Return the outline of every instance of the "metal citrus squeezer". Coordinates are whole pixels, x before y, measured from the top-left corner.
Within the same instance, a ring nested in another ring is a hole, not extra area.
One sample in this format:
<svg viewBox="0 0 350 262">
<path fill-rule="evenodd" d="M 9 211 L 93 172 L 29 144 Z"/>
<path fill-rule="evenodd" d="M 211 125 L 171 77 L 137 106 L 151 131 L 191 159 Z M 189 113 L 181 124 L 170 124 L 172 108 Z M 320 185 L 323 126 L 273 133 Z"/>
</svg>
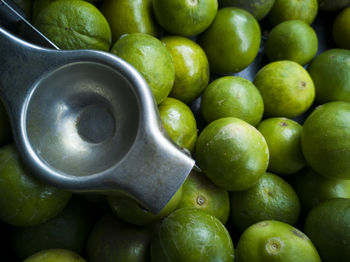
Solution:
<svg viewBox="0 0 350 262">
<path fill-rule="evenodd" d="M 59 50 L 26 21 L 16 9 L 4 0 L 0 0 L 0 62 L 0 95 L 8 111 L 17 148 L 26 164 L 39 177 L 45 181 L 63 189 L 75 192 L 96 192 L 109 194 L 115 192 L 123 192 L 134 198 L 150 211 L 157 213 L 163 208 L 184 181 L 194 165 L 194 160 L 171 141 L 162 126 L 154 99 L 146 82 L 134 68 L 120 58 L 108 53 L 89 50 L 79 50 L 69 51 Z M 36 38 L 49 48 L 41 47 L 22 40 L 5 29 L 5 23 L 20 22 L 25 24 Z"/>
</svg>

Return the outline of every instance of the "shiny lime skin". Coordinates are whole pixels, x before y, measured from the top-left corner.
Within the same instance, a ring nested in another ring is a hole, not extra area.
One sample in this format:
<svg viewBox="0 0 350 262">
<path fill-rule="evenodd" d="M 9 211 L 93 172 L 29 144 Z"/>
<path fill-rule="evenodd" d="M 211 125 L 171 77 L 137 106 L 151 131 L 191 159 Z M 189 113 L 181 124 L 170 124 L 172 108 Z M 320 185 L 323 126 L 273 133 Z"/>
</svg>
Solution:
<svg viewBox="0 0 350 262">
<path fill-rule="evenodd" d="M 217 14 L 218 4 L 217 0 L 166 0 L 168 1 L 160 0 L 153 0 L 153 7 L 155 16 L 159 24 L 167 31 L 171 33 L 176 35 L 187 36 L 193 36 L 197 35 L 207 29 Z"/>
<path fill-rule="evenodd" d="M 207 122 L 211 122 L 217 119 L 225 117 L 235 117 L 243 120 L 254 126 L 256 126 L 260 121 L 263 115 L 264 106 L 261 95 L 255 86 L 250 81 L 238 76 L 225 76 L 217 79 L 210 83 L 203 94 L 201 100 L 201 112 L 203 117 Z"/>
<path fill-rule="evenodd" d="M 102 217 L 95 225 L 90 234 L 86 247 L 86 255 L 89 262 L 114 262 L 118 261 L 125 262 L 149 262 L 149 247 L 151 239 L 151 233 L 149 229 L 142 227 L 138 227 L 125 223 L 110 213 Z"/>
<path fill-rule="evenodd" d="M 128 223 L 141 226 L 149 225 L 149 224 L 159 220 L 168 215 L 176 209 L 181 200 L 182 196 L 182 186 L 178 190 L 162 210 L 158 213 L 154 214 L 144 208 L 134 200 L 129 197 L 125 196 L 108 196 L 107 200 L 113 212 L 119 217 Z"/>
<path fill-rule="evenodd" d="M 48 185 L 34 178 L 21 162 L 18 154 L 14 145 L 10 144 L 0 149 L 0 190 L 1 194 L 0 203 L 0 219 L 9 224 L 17 226 L 31 226 L 43 223 L 56 216 L 65 206 L 71 197 L 71 193 L 69 193 Z"/>
<path fill-rule="evenodd" d="M 216 217 L 225 225 L 229 215 L 230 209 L 229 195 L 227 191 L 223 189 L 218 187 L 214 184 L 202 173 L 192 171 L 186 180 L 183 185 L 183 191 L 182 198 L 177 208 L 188 207 L 194 207 L 206 212 Z"/>
<path fill-rule="evenodd" d="M 284 117 L 293 118 L 305 112 L 313 103 L 315 95 L 315 88 L 312 80 L 307 71 L 301 66 L 295 62 L 284 60 L 270 63 L 265 66 L 257 73 L 253 82 L 260 92 L 263 98 L 264 104 L 264 113 L 265 117 Z"/>
<path fill-rule="evenodd" d="M 270 171 L 282 175 L 286 175 L 294 173 L 298 171 L 305 166 L 306 162 L 303 156 L 300 143 L 300 139 L 302 128 L 300 124 L 292 120 L 285 118 L 269 118 L 262 121 L 257 127 L 266 140 L 269 149 L 270 157 L 268 169 Z"/>
<path fill-rule="evenodd" d="M 65 208 L 55 217 L 45 223 L 36 226 L 26 227 L 14 227 L 11 236 L 12 246 L 16 254 L 20 259 L 24 259 L 42 250 L 55 248 L 68 249 L 80 254 L 83 252 L 87 238 L 93 224 L 93 219 L 92 214 L 89 210 L 89 205 L 85 202 L 76 198 L 72 198 Z"/>
<path fill-rule="evenodd" d="M 316 54 L 318 47 L 318 41 L 317 36 L 313 28 L 306 23 L 302 21 L 298 20 L 289 20 L 279 24 L 270 31 L 265 47 L 265 51 L 268 57 L 271 61 L 284 60 L 289 60 L 294 61 L 302 65 L 304 65 L 311 61 L 311 60 Z"/>
<path fill-rule="evenodd" d="M 336 198 L 350 198 L 350 180 L 332 179 L 323 177 L 319 175 L 314 171 L 310 168 L 304 168 L 296 174 L 293 180 L 292 184 L 295 190 L 298 195 L 303 209 L 305 213 L 310 211 L 313 207 L 325 200 Z"/>
<path fill-rule="evenodd" d="M 301 138 L 302 151 L 309 166 L 319 174 L 329 178 L 346 179 L 350 179 L 350 161 L 347 160 L 350 158 L 350 103 L 344 102 L 330 102 L 316 108 L 308 117 L 304 123 Z"/>
<path fill-rule="evenodd" d="M 113 46 L 111 50 L 112 53 L 122 58 L 136 68 L 143 76 L 149 85 L 157 103 L 160 104 L 169 94 L 172 88 L 175 78 L 175 68 L 171 55 L 162 42 L 153 36 L 141 33 L 132 33 L 134 34 L 129 34 L 119 39 Z"/>
<path fill-rule="evenodd" d="M 151 242 L 151 262 L 162 262 L 166 261 L 177 262 L 199 262 L 212 262 L 216 261 L 225 262 L 232 262 L 234 258 L 234 247 L 230 235 L 224 226 L 217 218 L 198 209 L 186 207 L 177 210 L 164 219 L 161 223 Z"/>
<path fill-rule="evenodd" d="M 260 27 L 256 19 L 248 12 L 240 8 L 226 7 L 219 10 L 213 22 L 207 30 L 198 37 L 198 42 L 206 53 L 208 58 L 211 71 L 218 74 L 225 74 L 239 72 L 248 66 L 255 58 L 259 50 L 261 37 Z"/>
<path fill-rule="evenodd" d="M 261 20 L 263 18 L 268 14 L 272 7 L 275 1 L 276 0 L 249 0 L 251 1 L 243 0 L 219 0 L 219 6 L 226 7 L 232 6 L 244 9 L 252 14 L 257 20 Z"/>
<path fill-rule="evenodd" d="M 310 238 L 319 252 L 323 262 L 346 262 L 350 261 L 350 199 L 337 198 L 324 201 L 312 209 L 308 215 L 305 222 L 305 232 Z"/>
<path fill-rule="evenodd" d="M 315 85 L 316 93 L 316 101 L 320 104 L 332 101 L 345 101 L 350 102 L 350 79 L 349 75 L 350 65 L 350 50 L 340 49 L 332 49 L 326 51 L 319 55 L 313 60 L 308 68 L 308 71 Z"/>
<path fill-rule="evenodd" d="M 43 250 L 24 260 L 23 262 L 85 262 L 87 261 L 74 252 L 69 250 L 63 249 L 49 249 L 47 250 Z"/>
<path fill-rule="evenodd" d="M 321 10 L 328 11 L 337 11 L 342 9 L 350 5 L 350 0 L 318 0 L 319 5 L 319 9 Z"/>
<path fill-rule="evenodd" d="M 206 55 L 200 46 L 193 41 L 185 37 L 173 36 L 168 36 L 161 39 L 171 54 L 175 65 L 175 80 L 170 96 L 179 100 L 185 103 L 190 103 L 201 94 L 208 84 L 209 80 L 209 64 Z"/>
<path fill-rule="evenodd" d="M 200 167 L 213 183 L 229 191 L 238 191 L 245 190 L 254 185 L 265 172 L 268 166 L 269 154 L 267 145 L 263 136 L 254 127 L 242 120 L 236 118 L 229 117 L 219 119 L 214 121 L 204 128 L 198 139 L 196 150 L 196 158 Z"/>
<path fill-rule="evenodd" d="M 279 221 L 266 220 L 250 226 L 241 236 L 238 243 L 236 251 L 236 262 L 297 262 L 321 262 L 320 256 L 310 239 L 302 232 L 290 225 Z"/>
<path fill-rule="evenodd" d="M 187 149 L 191 152 L 193 151 L 197 140 L 197 127 L 196 120 L 191 110 L 187 105 L 180 101 L 176 99 L 168 97 L 158 106 L 160 117 L 163 125 L 172 140 L 178 145 Z"/>
<path fill-rule="evenodd" d="M 301 0 L 303 1 L 297 0 L 276 0 L 268 16 L 269 21 L 274 26 L 284 21 L 291 20 L 299 20 L 303 21 L 308 24 L 311 24 L 314 20 L 318 12 L 318 0 Z"/>
<path fill-rule="evenodd" d="M 102 4 L 100 9 L 102 13 L 106 18 L 111 28 L 112 34 L 112 42 L 115 43 L 121 36 L 125 34 L 136 33 L 143 33 L 155 36 L 157 35 L 159 30 L 158 26 L 154 20 L 153 15 L 152 4 L 152 0 L 103 0 Z"/>
<path fill-rule="evenodd" d="M 254 186 L 244 191 L 236 192 L 231 192 L 231 216 L 234 223 L 240 231 L 243 231 L 250 226 L 258 222 L 266 220 L 276 220 L 293 225 L 298 221 L 300 210 L 300 205 L 298 197 L 294 190 L 288 183 L 278 176 L 270 173 L 265 173 Z"/>
</svg>

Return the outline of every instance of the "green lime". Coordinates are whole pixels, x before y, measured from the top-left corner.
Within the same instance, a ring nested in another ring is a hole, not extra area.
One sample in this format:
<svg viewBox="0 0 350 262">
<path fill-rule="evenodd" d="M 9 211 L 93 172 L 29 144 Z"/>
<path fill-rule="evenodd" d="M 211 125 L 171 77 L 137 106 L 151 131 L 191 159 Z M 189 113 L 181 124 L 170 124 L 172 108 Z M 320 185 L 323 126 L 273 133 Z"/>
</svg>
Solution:
<svg viewBox="0 0 350 262">
<path fill-rule="evenodd" d="M 341 48 L 350 49 L 350 5 L 349 7 L 342 10 L 336 18 L 333 24 L 333 37 L 336 44 Z"/>
<path fill-rule="evenodd" d="M 318 47 L 318 43 L 317 36 L 314 30 L 309 25 L 302 21 L 296 20 L 289 20 L 279 24 L 270 31 L 266 44 L 265 49 L 266 53 L 268 57 L 271 61 L 284 60 L 289 60 L 294 61 L 302 65 L 304 65 L 311 61 L 316 54 Z"/>
<path fill-rule="evenodd" d="M 171 54 L 175 65 L 175 80 L 170 96 L 186 103 L 190 103 L 200 95 L 208 84 L 209 80 L 209 64 L 206 55 L 200 46 L 188 38 L 176 36 L 169 36 L 161 39 Z"/>
<path fill-rule="evenodd" d="M 293 262 L 321 262 L 320 256 L 310 239 L 302 232 L 290 225 L 279 221 L 271 221 L 267 220 L 258 223 L 251 226 L 242 234 L 237 246 L 236 253 L 237 262 Z"/>
<path fill-rule="evenodd" d="M 69 193 L 48 185 L 34 178 L 22 163 L 14 145 L 10 144 L 0 149 L 0 190 L 1 194 L 0 203 L 0 219 L 9 224 L 17 226 L 30 226 L 43 223 L 56 216 L 65 206 L 71 197 L 71 193 Z"/>
<path fill-rule="evenodd" d="M 307 71 L 301 66 L 295 62 L 286 60 L 284 61 L 279 61 L 268 64 L 261 69 L 257 74 L 253 82 L 260 92 L 263 98 L 264 104 L 264 115 L 267 117 L 284 117 L 293 118 L 305 112 L 313 103 L 315 95 L 315 88 L 312 80 Z"/>
<path fill-rule="evenodd" d="M 86 262 L 86 260 L 81 257 L 76 253 L 72 251 L 64 249 L 47 249 L 49 250 L 44 250 L 39 252 L 24 260 L 23 262 Z"/>
<path fill-rule="evenodd" d="M 111 28 L 112 34 L 112 42 L 115 43 L 121 36 L 125 34 L 136 33 L 143 33 L 155 36 L 157 35 L 159 30 L 157 25 L 153 17 L 152 0 L 104 0 L 102 4 L 100 9 L 102 13 L 106 18 Z"/>
<path fill-rule="evenodd" d="M 316 101 L 320 104 L 332 101 L 345 101 L 350 102 L 350 77 L 348 77 L 349 72 L 350 68 L 350 50 L 340 49 L 332 49 L 324 52 L 316 57 L 312 62 L 308 68 L 308 71 L 315 84 L 316 96 Z"/>
<path fill-rule="evenodd" d="M 308 235 L 315 245 L 319 252 L 323 262 L 346 262 L 350 261 L 350 199 L 338 198 L 324 201 L 312 209 L 308 215 L 305 224 L 305 233 Z"/>
<path fill-rule="evenodd" d="M 270 157 L 268 169 L 270 171 L 282 175 L 292 174 L 304 167 L 306 163 L 301 150 L 300 139 L 302 128 L 300 124 L 292 120 L 285 118 L 270 118 L 262 121 L 257 127 L 266 140 L 269 149 Z"/>
<path fill-rule="evenodd" d="M 260 121 L 263 115 L 264 106 L 262 98 L 260 93 L 254 85 L 250 81 L 238 76 L 225 76 L 217 79 L 210 83 L 210 85 L 205 90 L 201 99 L 201 112 L 203 117 L 207 122 L 211 122 L 217 119 L 225 117 L 235 117 L 243 120 L 254 126 L 256 126 Z"/>
<path fill-rule="evenodd" d="M 257 20 L 260 20 L 266 16 L 270 11 L 275 1 L 276 0 L 248 0 L 250 1 L 244 0 L 219 0 L 219 6 L 227 7 L 231 6 L 241 8 L 246 10 L 252 14 Z"/>
<path fill-rule="evenodd" d="M 176 35 L 187 36 L 193 36 L 198 34 L 202 32 L 207 29 L 212 22 L 215 17 L 218 8 L 218 4 L 217 0 L 166 0 L 168 1 L 160 0 L 153 0 L 153 7 L 156 19 L 161 26 L 167 31 L 171 33 Z"/>
<path fill-rule="evenodd" d="M 175 69 L 173 60 L 169 52 L 162 42 L 153 36 L 141 33 L 132 33 L 134 34 L 129 34 L 119 39 L 113 46 L 111 50 L 112 53 L 120 57 L 132 65 L 140 72 L 147 82 L 151 89 L 157 103 L 160 104 L 169 94 L 173 86 L 175 75 Z"/>
<path fill-rule="evenodd" d="M 119 217 L 128 223 L 141 226 L 148 225 L 167 216 L 176 209 L 180 202 L 182 197 L 182 186 L 178 190 L 162 210 L 158 213 L 154 214 L 149 211 L 145 209 L 137 202 L 129 197 L 121 195 L 119 196 L 108 196 L 107 200 L 113 212 Z"/>
<path fill-rule="evenodd" d="M 88 235 L 93 223 L 92 214 L 89 209 L 91 208 L 83 201 L 76 198 L 72 198 L 65 208 L 55 217 L 45 223 L 36 226 L 26 227 L 14 227 L 11 235 L 12 245 L 15 252 L 19 258 L 24 259 L 39 251 L 53 248 L 68 249 L 80 254 L 83 252 Z"/>
<path fill-rule="evenodd" d="M 338 11 L 350 5 L 350 0 L 318 0 L 319 5 L 319 9 L 325 11 Z"/>
<path fill-rule="evenodd" d="M 350 150 L 350 103 L 344 102 L 330 102 L 316 108 L 307 118 L 304 123 L 301 138 L 302 150 L 307 162 L 313 170 L 314 170 L 319 174 L 329 178 L 346 179 L 350 179 Z"/>
<path fill-rule="evenodd" d="M 232 262 L 234 258 L 234 250 L 232 241 L 228 232 L 222 223 L 215 217 L 207 213 L 196 208 L 185 207 L 175 211 L 162 221 L 158 228 L 158 232 L 155 233 L 151 243 L 151 262 L 158 262 L 170 261 L 175 262 L 210 262 L 214 261 L 227 262 Z"/>
<path fill-rule="evenodd" d="M 187 105 L 180 101 L 176 99 L 168 97 L 158 106 L 160 117 L 163 125 L 172 140 L 178 145 L 187 149 L 191 152 L 193 151 L 197 140 L 197 127 L 196 120 L 191 109 Z"/>
<path fill-rule="evenodd" d="M 40 31 L 61 49 L 96 49 L 105 51 L 109 51 L 111 43 L 111 31 L 108 22 L 98 9 L 93 4 L 80 0 L 61 0 L 59 1 L 54 1 L 41 11 L 36 18 L 34 24 L 37 28 Z"/>
<path fill-rule="evenodd" d="M 197 161 L 202 170 L 214 184 L 230 191 L 238 191 L 245 190 L 254 185 L 265 172 L 268 166 L 269 154 L 267 145 L 263 136 L 254 127 L 242 120 L 236 118 L 228 117 L 219 119 L 214 121 L 204 128 L 198 139 L 196 150 L 196 155 Z"/>
<path fill-rule="evenodd" d="M 316 205 L 325 200 L 336 198 L 350 198 L 350 180 L 332 179 L 323 177 L 319 175 L 314 171 L 310 168 L 305 168 L 298 172 L 295 176 L 293 180 L 293 186 L 300 199 L 301 206 L 305 213 L 310 211 Z"/>
<path fill-rule="evenodd" d="M 231 215 L 233 222 L 241 232 L 250 226 L 258 222 L 266 220 L 276 220 L 293 225 L 298 221 L 300 210 L 300 205 L 298 197 L 294 190 L 288 183 L 278 176 L 270 173 L 265 173 L 254 186 L 244 191 L 236 192 L 231 192 Z"/>
<path fill-rule="evenodd" d="M 311 24 L 314 20 L 318 12 L 318 0 L 276 0 L 268 16 L 270 23 L 274 26 L 284 21 L 291 20 L 299 20 L 303 21 L 308 24 Z"/>
<path fill-rule="evenodd" d="M 182 198 L 177 208 L 190 207 L 194 207 L 206 212 L 214 216 L 220 220 L 224 225 L 229 217 L 230 208 L 229 195 L 227 191 L 219 187 L 214 184 L 202 173 L 192 171 L 186 180 L 183 185 L 183 191 Z"/>
<path fill-rule="evenodd" d="M 240 8 L 228 7 L 219 10 L 211 26 L 202 34 L 198 38 L 198 42 L 205 52 L 208 58 L 211 72 L 221 74 L 234 73 L 242 70 L 252 63 L 259 51 L 261 37 L 261 33 L 259 25 L 256 19 L 248 12 Z"/>
<path fill-rule="evenodd" d="M 115 216 L 111 214 L 107 214 L 102 217 L 95 225 L 89 236 L 89 237 L 86 247 L 86 255 L 89 262 L 114 262 L 118 261 L 123 262 L 144 262 L 149 261 L 149 247 L 151 239 L 151 233 L 149 229 L 141 227 L 137 227 L 126 223 L 120 220 Z"/>
</svg>

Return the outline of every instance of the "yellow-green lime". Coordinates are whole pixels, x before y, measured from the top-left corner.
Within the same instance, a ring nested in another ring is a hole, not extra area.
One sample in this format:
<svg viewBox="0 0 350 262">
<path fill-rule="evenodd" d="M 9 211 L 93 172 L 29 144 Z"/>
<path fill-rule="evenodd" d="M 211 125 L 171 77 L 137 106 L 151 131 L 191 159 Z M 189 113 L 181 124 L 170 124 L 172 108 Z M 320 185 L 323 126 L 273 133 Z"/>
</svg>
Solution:
<svg viewBox="0 0 350 262">
<path fill-rule="evenodd" d="M 229 191 L 238 191 L 245 190 L 254 185 L 265 172 L 267 168 L 269 159 L 269 154 L 267 144 L 264 138 L 258 130 L 246 122 L 237 118 L 228 117 L 216 120 L 212 122 L 204 128 L 198 139 L 196 149 L 196 158 L 200 167 L 213 183 Z"/>
<path fill-rule="evenodd" d="M 334 40 L 338 47 L 346 49 L 350 49 L 350 6 L 340 12 L 339 14 L 336 18 L 333 24 L 333 36 Z"/>
<path fill-rule="evenodd" d="M 257 127 L 266 140 L 269 149 L 270 157 L 268 169 L 270 171 L 282 175 L 288 175 L 296 172 L 305 166 L 306 162 L 302 153 L 300 142 L 302 127 L 300 124 L 292 120 L 285 118 L 269 118 L 262 121 Z"/>
<path fill-rule="evenodd" d="M 231 215 L 233 222 L 241 232 L 250 226 L 258 222 L 266 220 L 276 220 L 293 225 L 298 221 L 300 210 L 300 203 L 297 195 L 291 186 L 284 180 L 278 176 L 270 173 L 265 173 L 254 186 L 244 191 L 236 192 L 231 192 Z"/>
<path fill-rule="evenodd" d="M 207 29 L 217 14 L 218 4 L 217 0 L 153 0 L 153 7 L 155 16 L 159 24 L 167 31 L 175 35 L 188 36 L 193 36 L 197 35 Z"/>
<path fill-rule="evenodd" d="M 350 161 L 347 160 L 350 158 L 350 103 L 344 102 L 331 102 L 317 107 L 307 118 L 304 123 L 301 138 L 302 151 L 309 166 L 319 174 L 329 178 L 346 179 L 350 179 Z"/>
<path fill-rule="evenodd" d="M 168 36 L 161 39 L 171 54 L 175 65 L 175 80 L 170 96 L 189 104 L 201 94 L 208 84 L 209 80 L 209 64 L 206 55 L 200 46 L 193 41 L 187 38 L 178 36 Z"/>
<path fill-rule="evenodd" d="M 95 49 L 105 51 L 109 51 L 111 43 L 111 31 L 108 22 L 102 14 L 93 4 L 80 0 L 62 0 L 58 1 L 54 1 L 42 10 L 35 19 L 34 24 L 39 30 L 61 49 Z"/>
<path fill-rule="evenodd" d="M 86 262 L 86 260 L 76 253 L 67 249 L 47 249 L 49 250 L 44 250 L 39 252 L 24 260 L 23 262 Z"/>
<path fill-rule="evenodd" d="M 225 117 L 235 117 L 243 120 L 254 126 L 258 124 L 263 116 L 264 106 L 261 94 L 260 93 L 253 83 L 246 79 L 236 76 L 225 76 L 217 79 L 210 83 L 208 87 L 205 90 L 201 98 L 201 112 L 203 117 L 207 122 L 211 122 L 217 119 Z"/>
<path fill-rule="evenodd" d="M 207 30 L 198 37 L 198 42 L 205 52 L 208 58 L 211 71 L 218 74 L 225 74 L 238 72 L 242 70 L 252 63 L 256 56 L 259 50 L 261 38 L 261 34 L 260 27 L 256 19 L 248 12 L 242 9 L 233 7 L 226 7 L 219 10 L 213 22 Z"/>
<path fill-rule="evenodd" d="M 225 224 L 228 218 L 230 212 L 230 208 L 229 195 L 227 191 L 217 186 L 210 181 L 203 173 L 192 171 L 186 180 L 183 185 L 183 191 L 182 198 L 177 208 L 188 207 L 194 207 L 206 212 L 216 217 L 224 224 Z"/>
<path fill-rule="evenodd" d="M 292 61 L 285 60 L 281 61 L 273 62 L 266 65 L 257 73 L 253 82 L 260 92 L 263 98 L 264 104 L 264 115 L 267 117 L 284 117 L 293 118 L 305 112 L 313 103 L 315 95 L 315 88 L 312 79 L 306 70 L 300 65 Z"/>
<path fill-rule="evenodd" d="M 302 65 L 304 65 L 311 61 L 316 54 L 318 47 L 318 41 L 317 36 L 313 28 L 306 23 L 302 21 L 298 20 L 289 20 L 279 24 L 270 31 L 265 47 L 265 51 L 268 57 L 271 61 L 284 60 L 289 60 L 294 61 Z"/>
<path fill-rule="evenodd" d="M 244 231 L 239 240 L 236 251 L 236 262 L 292 262 L 321 262 L 320 257 L 315 247 L 308 237 L 302 232 L 290 225 L 279 221 L 266 220 L 255 224 L 251 226 L 245 231 Z"/>
<path fill-rule="evenodd" d="M 152 0 L 103 0 L 102 4 L 100 9 L 102 13 L 106 18 L 111 28 L 112 34 L 112 42 L 115 43 L 121 36 L 125 34 L 136 33 L 144 33 L 155 36 L 157 35 L 159 30 L 158 26 L 153 17 Z"/>
<path fill-rule="evenodd" d="M 187 149 L 191 152 L 193 151 L 196 144 L 197 138 L 197 127 L 196 120 L 191 109 L 187 105 L 180 101 L 176 99 L 168 97 L 158 106 L 160 117 L 163 125 L 168 134 L 173 141 L 178 145 Z"/>
<path fill-rule="evenodd" d="M 175 78 L 175 69 L 173 60 L 170 53 L 161 41 L 150 35 L 142 33 L 132 33 L 120 38 L 113 46 L 111 50 L 112 53 L 120 57 L 132 65 L 140 72 L 147 82 L 151 89 L 157 103 L 160 104 L 169 94 L 173 86 Z"/>
</svg>

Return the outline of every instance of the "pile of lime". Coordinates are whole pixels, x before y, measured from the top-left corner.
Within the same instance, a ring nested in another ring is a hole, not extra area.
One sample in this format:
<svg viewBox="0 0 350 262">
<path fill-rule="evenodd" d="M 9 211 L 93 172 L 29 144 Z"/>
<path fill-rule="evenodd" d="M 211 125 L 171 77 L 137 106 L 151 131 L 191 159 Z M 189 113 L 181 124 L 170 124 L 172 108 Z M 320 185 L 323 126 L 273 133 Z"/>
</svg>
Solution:
<svg viewBox="0 0 350 262">
<path fill-rule="evenodd" d="M 40 181 L 22 162 L 14 144 L 6 111 L 0 102 L 0 195 L 1 261 L 50 262 L 259 262 L 350 262 L 350 0 L 80 0 L 14 0 L 23 9 L 32 23 L 61 49 L 94 49 L 109 52 L 124 59 L 138 70 L 148 84 L 159 110 L 160 120 L 173 142 L 187 151 L 196 161 L 200 169 L 192 172 L 161 212 L 153 214 L 127 195 L 110 196 L 86 195 L 66 192 Z"/>
</svg>

